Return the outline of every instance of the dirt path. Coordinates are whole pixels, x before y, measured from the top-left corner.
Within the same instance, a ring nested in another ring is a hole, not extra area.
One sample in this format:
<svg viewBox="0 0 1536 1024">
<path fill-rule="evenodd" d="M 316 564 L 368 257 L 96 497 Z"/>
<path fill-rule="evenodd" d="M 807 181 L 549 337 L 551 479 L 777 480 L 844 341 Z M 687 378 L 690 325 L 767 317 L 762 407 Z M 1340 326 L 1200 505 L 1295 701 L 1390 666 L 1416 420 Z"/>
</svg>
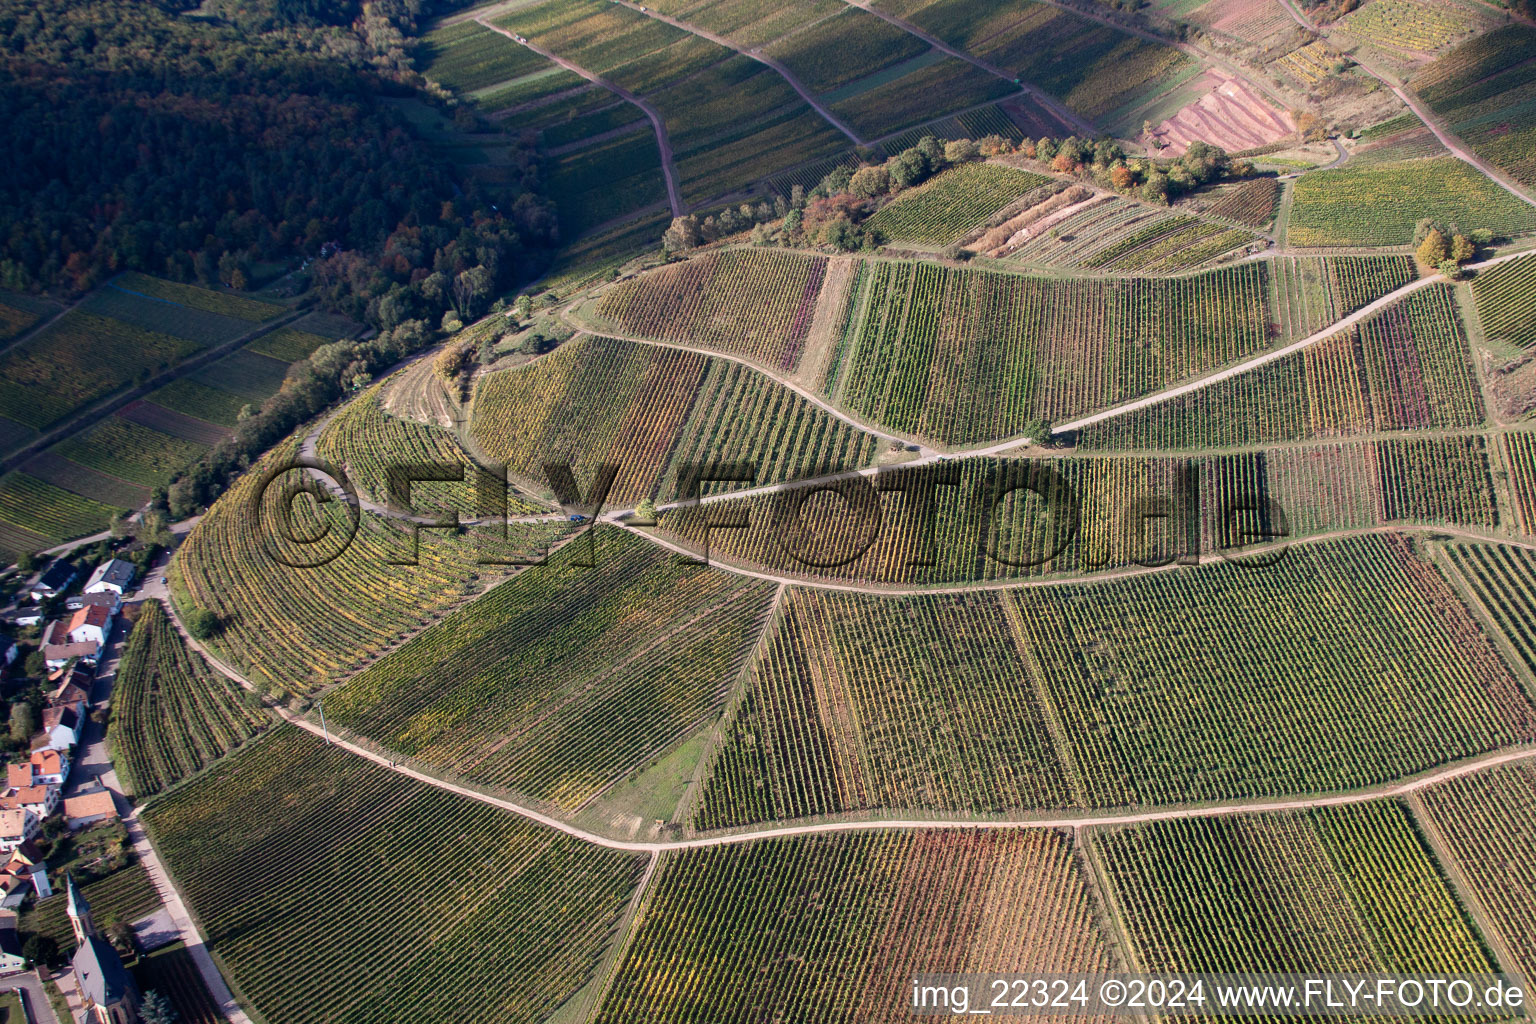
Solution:
<svg viewBox="0 0 1536 1024">
<path fill-rule="evenodd" d="M 1361 59 L 1356 52 L 1349 56 L 1360 68 L 1387 87 L 1427 126 L 1437 139 L 1450 153 L 1473 167 L 1511 194 L 1531 205 L 1536 206 L 1536 200 L 1496 167 L 1467 149 L 1461 140 L 1442 126 L 1436 117 L 1392 77 L 1379 71 Z M 1326 37 L 1325 33 L 1296 7 L 1294 0 L 1280 0 L 1291 18 L 1304 28 Z"/>
<path fill-rule="evenodd" d="M 910 23 L 873 7 L 868 0 L 846 0 L 850 6 L 858 7 L 950 56 L 961 60 L 1019 87 L 1030 99 L 1053 116 L 1065 126 L 1073 129 L 1085 138 L 1097 138 L 1100 132 L 1094 125 L 1051 96 L 1003 69 L 952 46 Z"/>
<path fill-rule="evenodd" d="M 650 121 L 656 135 L 672 216 L 683 216 L 689 211 L 681 196 L 673 154 L 663 120 L 658 111 L 644 99 L 580 66 L 560 57 L 507 29 L 498 26 L 488 21 L 485 13 L 475 18 L 477 23 L 514 41 L 554 63 L 606 89 L 642 110 Z"/>
<path fill-rule="evenodd" d="M 879 830 L 1065 828 L 1123 825 L 1196 818 L 1208 818 L 1348 805 L 1411 794 L 1433 785 L 1503 764 L 1536 758 L 1536 747 L 1509 748 L 1472 758 L 1402 781 L 1334 795 L 1245 801 L 1144 811 L 1003 820 L 948 819 L 896 819 L 828 822 L 773 827 L 674 841 L 624 841 L 601 835 L 509 800 L 493 796 L 415 770 L 344 739 L 328 734 L 321 726 L 282 707 L 273 708 L 282 719 L 314 735 L 327 738 L 332 745 L 422 783 L 518 815 L 572 837 L 608 849 L 651 853 L 723 846 L 775 838 L 831 832 Z M 172 604 L 166 600 L 167 611 L 188 646 L 202 654 L 212 667 L 242 687 L 255 691 L 251 683 L 215 657 L 186 633 Z"/>
<path fill-rule="evenodd" d="M 778 73 L 795 92 L 825 120 L 856 145 L 865 145 L 866 141 L 861 138 L 841 120 L 820 103 L 816 96 L 782 63 L 763 54 L 760 48 L 748 49 L 703 28 L 668 16 L 629 0 L 613 0 L 623 6 L 678 29 L 709 41 L 767 66 Z"/>
</svg>

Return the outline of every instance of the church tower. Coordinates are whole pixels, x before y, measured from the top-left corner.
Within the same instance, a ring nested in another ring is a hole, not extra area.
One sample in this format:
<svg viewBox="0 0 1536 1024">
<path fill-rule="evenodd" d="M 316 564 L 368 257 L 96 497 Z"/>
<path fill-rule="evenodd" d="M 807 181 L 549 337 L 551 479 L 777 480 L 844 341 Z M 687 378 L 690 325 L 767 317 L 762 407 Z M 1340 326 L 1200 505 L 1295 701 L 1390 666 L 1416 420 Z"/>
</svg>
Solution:
<svg viewBox="0 0 1536 1024">
<path fill-rule="evenodd" d="M 67 876 L 67 913 L 71 923 L 76 941 L 78 945 L 85 945 L 89 937 L 93 937 L 97 934 L 90 906 L 73 881 L 72 876 Z"/>
</svg>

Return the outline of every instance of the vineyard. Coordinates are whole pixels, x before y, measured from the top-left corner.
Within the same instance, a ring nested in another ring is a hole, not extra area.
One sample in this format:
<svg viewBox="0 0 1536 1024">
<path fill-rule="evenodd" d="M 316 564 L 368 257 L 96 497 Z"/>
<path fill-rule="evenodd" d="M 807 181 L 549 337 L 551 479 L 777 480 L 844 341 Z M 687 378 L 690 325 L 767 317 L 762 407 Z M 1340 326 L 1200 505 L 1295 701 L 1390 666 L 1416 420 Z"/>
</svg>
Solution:
<svg viewBox="0 0 1536 1024">
<path fill-rule="evenodd" d="M 68 439 L 53 449 L 56 453 L 77 463 L 110 475 L 150 488 L 162 486 L 204 451 L 204 446 L 155 430 L 113 415 L 103 420 L 91 430 Z"/>
<path fill-rule="evenodd" d="M 1484 910 L 1514 958 L 1512 968 L 1528 977 L 1536 976 L 1536 828 L 1536 766 L 1528 761 L 1491 768 L 1429 788 L 1422 797 L 1426 815 L 1442 838 L 1461 876 L 1469 880 L 1473 897 Z"/>
<path fill-rule="evenodd" d="M 1114 585 L 1019 590 L 1011 594 L 1028 637 L 1030 656 L 1049 691 L 1090 806 L 1153 805 L 1360 788 L 1513 743 L 1536 740 L 1536 710 L 1444 578 L 1400 536 L 1372 536 L 1290 549 L 1279 564 L 1262 572 L 1229 564 L 1125 579 Z"/>
<path fill-rule="evenodd" d="M 151 805 L 145 822 L 235 989 L 263 1019 L 294 1024 L 389 1024 L 408 1019 L 540 1021 L 580 988 L 594 970 L 643 864 L 643 859 L 583 843 L 497 809 L 413 781 L 286 726 Z M 453 885 L 438 884 L 428 865 L 454 865 Z M 425 843 L 431 850 L 429 862 L 410 867 Z"/>
<path fill-rule="evenodd" d="M 1315 85 L 1331 75 L 1340 58 L 1323 40 L 1315 40 L 1275 60 L 1272 64 L 1281 68 L 1305 86 Z"/>
<path fill-rule="evenodd" d="M 1410 256 L 1355 256 L 1297 257 L 1281 256 L 1269 261 L 1274 291 L 1271 296 L 1280 338 L 1298 341 L 1317 333 L 1357 310 L 1414 280 L 1416 271 Z"/>
<path fill-rule="evenodd" d="M 773 586 L 676 559 L 651 544 L 599 526 L 591 553 L 583 540 L 564 548 L 545 566 L 528 569 L 423 633 L 328 697 L 329 722 L 349 728 L 436 772 L 447 771 L 489 786 L 524 793 L 566 812 L 575 811 L 608 786 L 635 771 L 714 715 L 756 640 L 773 594 Z"/>
<path fill-rule="evenodd" d="M 424 75 L 460 92 L 492 89 L 499 83 L 506 82 L 549 67 L 543 58 L 497 32 L 471 20 L 451 25 L 428 34 L 420 66 Z"/>
<path fill-rule="evenodd" d="M 1340 21 L 1337 27 L 1351 36 L 1365 41 L 1399 49 L 1421 52 L 1436 50 L 1479 28 L 1484 22 L 1464 8 L 1441 3 L 1427 3 L 1414 0 L 1368 0 L 1370 1 Z"/>
<path fill-rule="evenodd" d="M 1052 739 L 1036 678 L 1016 646 L 1003 600 L 990 593 L 898 599 L 791 589 L 784 598 L 780 619 L 753 668 L 749 686 L 725 731 L 717 761 L 695 818 L 696 827 L 707 830 L 753 823 L 887 809 L 999 814 L 1068 806 L 1076 802 Z"/>
<path fill-rule="evenodd" d="M 906 19 L 961 50 L 1002 67 L 1024 81 L 1037 86 L 1088 118 L 1098 119 L 1135 100 L 1146 100 L 1191 65 L 1190 59 L 1170 45 L 1144 40 L 1067 10 L 1026 0 L 1002 0 L 979 8 L 962 0 L 881 0 L 876 6 Z"/>
<path fill-rule="evenodd" d="M 883 598 L 791 591 L 727 729 L 694 820 L 704 830 L 849 812 L 1014 814 L 1062 808 L 1140 807 L 1356 789 L 1536 737 L 1536 711 L 1445 580 L 1400 538 L 1371 537 L 1293 549 L 1276 568 L 1260 572 L 1226 564 L 1136 577 L 1114 583 L 958 596 Z"/>
<path fill-rule="evenodd" d="M 912 972 L 1060 972 L 1114 969 L 1094 901 L 1067 835 L 1052 831 L 929 831 L 839 833 L 779 839 L 666 854 L 649 888 L 640 923 L 596 1019 L 599 1023 L 646 1022 L 889 1021 L 909 1015 Z"/>
<path fill-rule="evenodd" d="M 291 441 L 279 447 L 221 497 L 186 538 L 173 564 L 173 592 L 182 614 L 197 606 L 216 614 L 221 628 L 212 644 L 225 661 L 259 685 L 278 694 L 303 693 L 363 665 L 405 633 L 442 615 L 503 570 L 477 562 L 481 557 L 535 556 L 564 531 L 562 523 L 510 524 L 506 543 L 437 530 L 421 530 L 414 565 L 407 530 L 363 512 L 353 541 L 342 549 L 348 520 L 338 500 L 316 507 L 309 497 L 295 501 L 295 529 L 299 535 L 326 538 L 317 546 L 285 543 L 279 537 L 276 517 L 285 486 L 298 484 L 296 472 L 283 475 L 266 492 L 258 492 L 262 473 L 295 455 Z M 302 568 L 328 555 L 337 555 L 316 568 Z"/>
<path fill-rule="evenodd" d="M 1453 223 L 1466 231 L 1485 228 L 1497 234 L 1518 234 L 1536 229 L 1536 211 L 1463 161 L 1449 156 L 1357 168 L 1348 167 L 1307 173 L 1295 181 L 1287 241 L 1298 247 L 1361 246 L 1407 246 L 1412 242 L 1415 222 L 1427 217 L 1443 223 Z"/>
<path fill-rule="evenodd" d="M 1302 813 L 1178 820 L 1092 833 L 1089 840 L 1103 858 L 1138 963 L 1143 970 L 1227 973 L 1493 973 L 1496 969 L 1402 804 L 1382 801 Z"/>
<path fill-rule="evenodd" d="M 867 227 L 881 231 L 889 240 L 922 245 L 945 246 L 958 241 L 989 216 L 1051 180 L 1043 176 L 988 163 L 971 163 L 956 167 L 913 189 L 904 191 L 867 221 Z"/>
<path fill-rule="evenodd" d="M 809 89 L 818 93 L 826 93 L 928 52 L 929 48 L 922 40 L 887 23 L 864 10 L 848 7 L 829 18 L 815 22 L 805 29 L 785 36 L 766 48 L 766 52 L 779 60 Z"/>
<path fill-rule="evenodd" d="M 503 515 L 499 484 L 489 507 L 480 509 L 475 463 L 446 429 L 389 414 L 382 408 L 380 392 L 387 383 L 375 387 L 352 401 L 328 422 L 315 441 L 316 455 L 344 469 L 361 492 L 380 504 L 389 501 L 388 476 L 391 469 L 418 466 L 462 467 L 463 481 L 416 481 L 411 488 L 410 503 L 414 512 L 427 515 L 455 511 L 468 518 Z M 518 515 L 546 512 L 544 506 L 507 494 L 504 514 Z"/>
<path fill-rule="evenodd" d="M 1536 554 L 1529 549 L 1481 544 L 1452 544 L 1444 548 L 1449 560 L 1520 660 L 1530 672 L 1536 673 Z"/>
<path fill-rule="evenodd" d="M 272 319 L 284 312 L 284 307 L 234 294 L 223 290 L 213 290 L 151 277 L 140 273 L 130 272 L 119 276 L 111 283 L 114 289 L 144 296 L 166 303 L 185 307 L 253 323 L 257 323 Z"/>
<path fill-rule="evenodd" d="M 22 472 L 13 472 L 0 477 L 0 530 L 15 528 L 20 531 L 12 537 L 0 535 L 0 541 L 15 555 L 27 551 L 34 551 L 58 542 L 97 531 L 118 509 L 67 491 Z M 48 543 L 33 543 L 29 546 L 12 547 L 13 543 L 33 541 L 39 538 Z"/>
<path fill-rule="evenodd" d="M 1501 341 L 1522 349 L 1536 349 L 1536 256 L 1500 264 L 1477 273 L 1473 281 L 1472 288 L 1483 329 L 1490 341 Z"/>
<path fill-rule="evenodd" d="M 158 991 L 169 1000 L 177 1013 L 176 1024 L 223 1024 L 225 1019 L 209 993 L 192 956 L 183 943 L 179 942 L 140 957 L 131 969 L 141 991 Z"/>
<path fill-rule="evenodd" d="M 97 924 L 104 929 L 117 924 L 128 924 L 158 909 L 161 905 L 161 900 L 147 872 L 137 862 L 80 885 L 81 893 L 90 904 Z M 19 924 L 22 932 L 45 936 L 54 940 L 61 949 L 68 950 L 74 946 L 71 926 L 66 911 L 68 901 L 61 884 L 48 899 L 35 902 L 30 910 L 23 914 Z"/>
<path fill-rule="evenodd" d="M 1185 546 L 1167 525 L 1144 539 L 1124 532 L 1124 516 L 1139 504 L 1184 494 L 1180 473 L 1196 474 L 1201 505 L 1193 525 L 1204 551 L 1233 547 L 1261 524 L 1234 518 L 1245 507 L 1273 500 L 1282 510 L 1293 538 L 1402 521 L 1494 529 L 1499 519 L 1486 444 L 1480 435 L 1455 435 L 1420 439 L 1346 442 L 1195 458 L 1136 456 L 1063 458 L 1035 461 L 964 460 L 957 465 L 885 470 L 880 479 L 881 494 L 873 495 L 843 480 L 813 493 L 802 505 L 766 496 L 662 512 L 661 529 L 674 543 L 744 567 L 802 578 L 882 585 L 960 584 L 1112 570 L 1179 553 Z M 708 529 L 710 524 L 744 516 L 745 529 Z"/>
<path fill-rule="evenodd" d="M 690 344 L 739 355 L 776 370 L 794 370 L 809 332 L 828 260 L 783 251 L 755 249 L 728 249 L 659 268 L 606 291 L 595 314 L 619 333 Z"/>
<path fill-rule="evenodd" d="M 751 463 L 759 484 L 787 480 L 829 467 L 854 468 L 873 462 L 878 442 L 750 368 L 697 354 L 596 337 L 566 343 L 534 364 L 484 376 L 477 387 L 470 431 L 478 446 L 524 479 L 543 481 L 546 463 L 570 462 L 584 487 L 603 462 L 619 466 L 607 504 L 621 508 L 647 496 L 672 497 L 679 471 L 687 461 Z"/>
<path fill-rule="evenodd" d="M 110 736 L 114 764 L 128 793 L 141 800 L 188 776 L 247 741 L 271 722 L 254 697 L 208 667 L 201 657 L 187 648 L 158 601 L 142 602 L 116 674 Z"/>
<path fill-rule="evenodd" d="M 1044 217 L 1034 218 L 1022 213 L 1017 219 L 1019 230 L 993 253 L 1030 266 L 1165 273 L 1196 269 L 1257 240 L 1247 231 L 1145 205 L 1123 197 L 1077 189 L 1063 194 L 1072 203 L 1063 207 L 1064 198 L 1055 197 L 1040 207 Z"/>
<path fill-rule="evenodd" d="M 1281 188 L 1277 180 L 1270 177 L 1258 177 L 1243 182 L 1225 191 L 1204 210 L 1207 215 L 1233 221 L 1245 226 L 1258 229 L 1267 225 L 1274 217 Z"/>
<path fill-rule="evenodd" d="M 1260 368 L 1155 406 L 1087 427 L 1078 439 L 1084 450 L 1188 450 L 1402 430 L 1469 428 L 1483 423 L 1484 410 L 1470 352 L 1449 285 L 1417 291 L 1371 319 L 1321 343 Z"/>
<path fill-rule="evenodd" d="M 1536 536 L 1536 435 L 1528 433 L 1511 433 L 1504 435 L 1503 444 L 1505 459 L 1509 472 L 1517 529 L 1529 536 Z"/>
<path fill-rule="evenodd" d="M 873 84 L 883 77 L 878 75 L 829 97 L 831 111 L 865 137 L 875 138 L 916 126 L 935 117 L 973 107 L 1018 93 L 1015 85 L 957 58 L 945 57 L 930 63 L 920 58 L 911 62 L 915 69 L 889 83 Z"/>
<path fill-rule="evenodd" d="M 829 375 L 839 380 L 835 397 L 861 416 L 895 430 L 923 436 L 945 444 L 969 444 L 1019 435 L 1035 419 L 1061 420 L 1122 402 L 1267 348 L 1268 296 L 1263 267 L 1253 264 L 1189 278 L 1068 281 L 953 268 L 927 263 L 871 263 L 861 281 L 868 312 L 842 367 L 834 366 Z"/>
<path fill-rule="evenodd" d="M 1536 42 L 1536 28 L 1515 21 L 1457 46 L 1413 77 L 1410 85 L 1478 155 L 1495 164 L 1528 187 L 1536 183 L 1536 110 L 1530 102 L 1536 67 L 1529 59 Z"/>
</svg>

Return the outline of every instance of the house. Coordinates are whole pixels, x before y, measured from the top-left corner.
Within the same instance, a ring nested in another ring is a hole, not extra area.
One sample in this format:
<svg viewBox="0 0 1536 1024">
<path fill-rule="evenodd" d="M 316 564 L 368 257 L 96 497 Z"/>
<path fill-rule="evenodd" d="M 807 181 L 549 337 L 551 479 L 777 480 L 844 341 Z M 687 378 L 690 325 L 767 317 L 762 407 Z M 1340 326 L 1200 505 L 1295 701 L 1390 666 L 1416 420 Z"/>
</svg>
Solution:
<svg viewBox="0 0 1536 1024">
<path fill-rule="evenodd" d="M 78 666 L 64 678 L 58 687 L 48 697 L 49 706 L 74 706 L 82 708 L 90 703 L 90 691 L 93 681 L 92 673 Z"/>
<path fill-rule="evenodd" d="M 30 763 L 8 765 L 7 789 L 18 789 L 30 787 L 34 784 L 34 766 Z"/>
<path fill-rule="evenodd" d="M 96 661 L 111 632 L 115 609 L 99 604 L 87 604 L 76 610 L 69 618 L 57 620 L 49 625 L 44 634 L 43 650 L 48 668 L 60 668 L 75 659 Z"/>
<path fill-rule="evenodd" d="M 62 790 L 59 786 L 43 784 L 8 791 L 0 796 L 0 809 L 11 809 L 18 808 L 29 811 L 44 820 L 57 810 L 61 797 Z"/>
<path fill-rule="evenodd" d="M 135 575 L 135 567 L 129 562 L 114 558 L 96 567 L 83 589 L 86 594 L 94 594 L 110 592 L 120 596 L 127 591 Z"/>
<path fill-rule="evenodd" d="M 23 854 L 19 848 L 0 870 L 0 908 L 13 909 L 24 901 L 29 892 L 35 892 L 39 899 L 45 899 L 53 894 L 47 875 L 46 865 L 40 862 L 34 863 L 30 856 Z"/>
<path fill-rule="evenodd" d="M 40 829 L 41 819 L 24 809 L 16 808 L 0 810 L 0 850 L 9 852 L 14 850 L 32 838 Z"/>
<path fill-rule="evenodd" d="M 82 643 L 44 644 L 42 648 L 48 669 L 60 669 L 74 661 L 86 661 L 93 662 L 100 656 L 102 645 L 91 642 Z"/>
<path fill-rule="evenodd" d="M 65 609 L 72 612 L 76 611 L 83 607 L 98 605 L 110 608 L 114 616 L 121 605 L 121 596 L 111 591 L 92 593 L 85 593 L 70 596 L 65 599 Z"/>
<path fill-rule="evenodd" d="M 100 789 L 92 792 L 67 798 L 63 801 L 64 815 L 67 826 L 74 831 L 103 821 L 117 818 L 118 814 L 111 792 L 105 789 Z"/>
<path fill-rule="evenodd" d="M 56 705 L 45 707 L 42 713 L 42 738 L 45 742 L 40 745 L 35 741 L 34 749 L 72 750 L 78 744 L 85 718 L 79 709 L 84 705 L 76 705 Z"/>
<path fill-rule="evenodd" d="M 102 939 L 94 923 L 90 907 L 70 878 L 67 884 L 68 899 L 67 910 L 78 946 L 72 961 L 77 985 L 86 1007 L 86 1020 L 92 1024 L 137 1024 L 139 1019 L 140 994 L 132 977 L 123 966 L 120 958 L 110 943 Z"/>
<path fill-rule="evenodd" d="M 62 560 L 56 560 L 41 575 L 30 590 L 33 600 L 40 602 L 53 597 L 65 590 L 77 577 L 77 572 L 71 564 Z"/>
<path fill-rule="evenodd" d="M 18 932 L 18 917 L 13 910 L 0 911 L 0 975 L 10 974 L 25 970 L 27 965 L 22 953 Z"/>
<path fill-rule="evenodd" d="M 64 785 L 71 767 L 68 753 L 51 748 L 39 749 L 31 753 L 30 764 L 33 771 L 33 785 L 41 784 Z"/>
<path fill-rule="evenodd" d="M 17 610 L 6 615 L 3 620 L 9 625 L 15 627 L 25 627 L 37 625 L 42 621 L 43 617 L 41 609 L 34 607 Z"/>
</svg>

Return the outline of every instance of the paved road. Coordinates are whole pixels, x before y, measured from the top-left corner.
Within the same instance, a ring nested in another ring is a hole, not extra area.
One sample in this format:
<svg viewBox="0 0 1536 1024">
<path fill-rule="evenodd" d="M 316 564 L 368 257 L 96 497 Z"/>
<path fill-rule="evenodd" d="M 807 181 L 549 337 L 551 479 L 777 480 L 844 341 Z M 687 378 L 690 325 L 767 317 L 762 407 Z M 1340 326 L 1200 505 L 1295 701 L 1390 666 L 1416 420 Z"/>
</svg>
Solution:
<svg viewBox="0 0 1536 1024">
<path fill-rule="evenodd" d="M 88 719 L 82 738 L 77 761 L 65 791 L 70 797 L 99 784 L 109 790 L 139 861 L 143 865 L 211 995 L 231 1024 L 253 1024 L 233 996 L 212 958 L 202 935 L 148 837 L 136 812 L 125 795 L 107 754 L 104 726 Z M 99 706 L 109 704 L 127 630 L 121 616 L 92 686 L 92 701 Z M 169 603 L 164 587 L 154 582 L 135 595 L 135 601 L 157 599 Z M 151 581 L 158 581 L 158 575 L 151 575 Z"/>
<path fill-rule="evenodd" d="M 782 63 L 761 53 L 760 48 L 748 49 L 712 32 L 695 25 L 681 21 L 629 0 L 614 0 L 622 5 L 647 16 L 736 52 L 765 65 L 778 73 L 804 101 L 831 125 L 857 145 L 867 144 L 852 129 L 819 102 L 818 98 Z"/>
<path fill-rule="evenodd" d="M 1354 804 L 1412 793 L 1433 785 L 1502 764 L 1536 758 L 1536 748 L 1528 746 L 1501 750 L 1420 775 L 1414 779 L 1328 796 L 1246 801 L 1136 812 L 995 820 L 942 819 L 899 819 L 836 822 L 774 827 L 675 841 L 629 841 L 603 836 L 513 801 L 489 795 L 415 770 L 335 735 L 326 735 L 321 726 L 278 705 L 272 708 L 284 720 L 316 736 L 324 736 L 334 746 L 427 785 L 516 814 L 573 837 L 609 849 L 650 853 L 731 845 L 770 838 L 843 831 L 952 828 L 957 829 L 1076 828 L 1195 818 L 1204 818 Z M 188 645 L 202 654 L 213 668 L 247 689 L 255 691 L 254 686 L 186 632 L 169 601 L 166 607 Z"/>
<path fill-rule="evenodd" d="M 7 976 L 0 980 L 0 987 L 15 989 L 23 999 L 30 1014 L 30 1020 L 43 1024 L 60 1024 L 42 983 L 35 972 L 30 971 Z"/>
<path fill-rule="evenodd" d="M 475 19 L 480 25 L 517 42 L 548 60 L 577 74 L 619 96 L 642 110 L 651 122 L 656 135 L 661 159 L 661 167 L 666 185 L 670 207 L 674 217 L 686 215 L 688 209 L 681 196 L 673 153 L 662 117 L 652 105 L 637 95 L 533 43 L 511 31 L 491 23 L 484 13 Z"/>
</svg>

